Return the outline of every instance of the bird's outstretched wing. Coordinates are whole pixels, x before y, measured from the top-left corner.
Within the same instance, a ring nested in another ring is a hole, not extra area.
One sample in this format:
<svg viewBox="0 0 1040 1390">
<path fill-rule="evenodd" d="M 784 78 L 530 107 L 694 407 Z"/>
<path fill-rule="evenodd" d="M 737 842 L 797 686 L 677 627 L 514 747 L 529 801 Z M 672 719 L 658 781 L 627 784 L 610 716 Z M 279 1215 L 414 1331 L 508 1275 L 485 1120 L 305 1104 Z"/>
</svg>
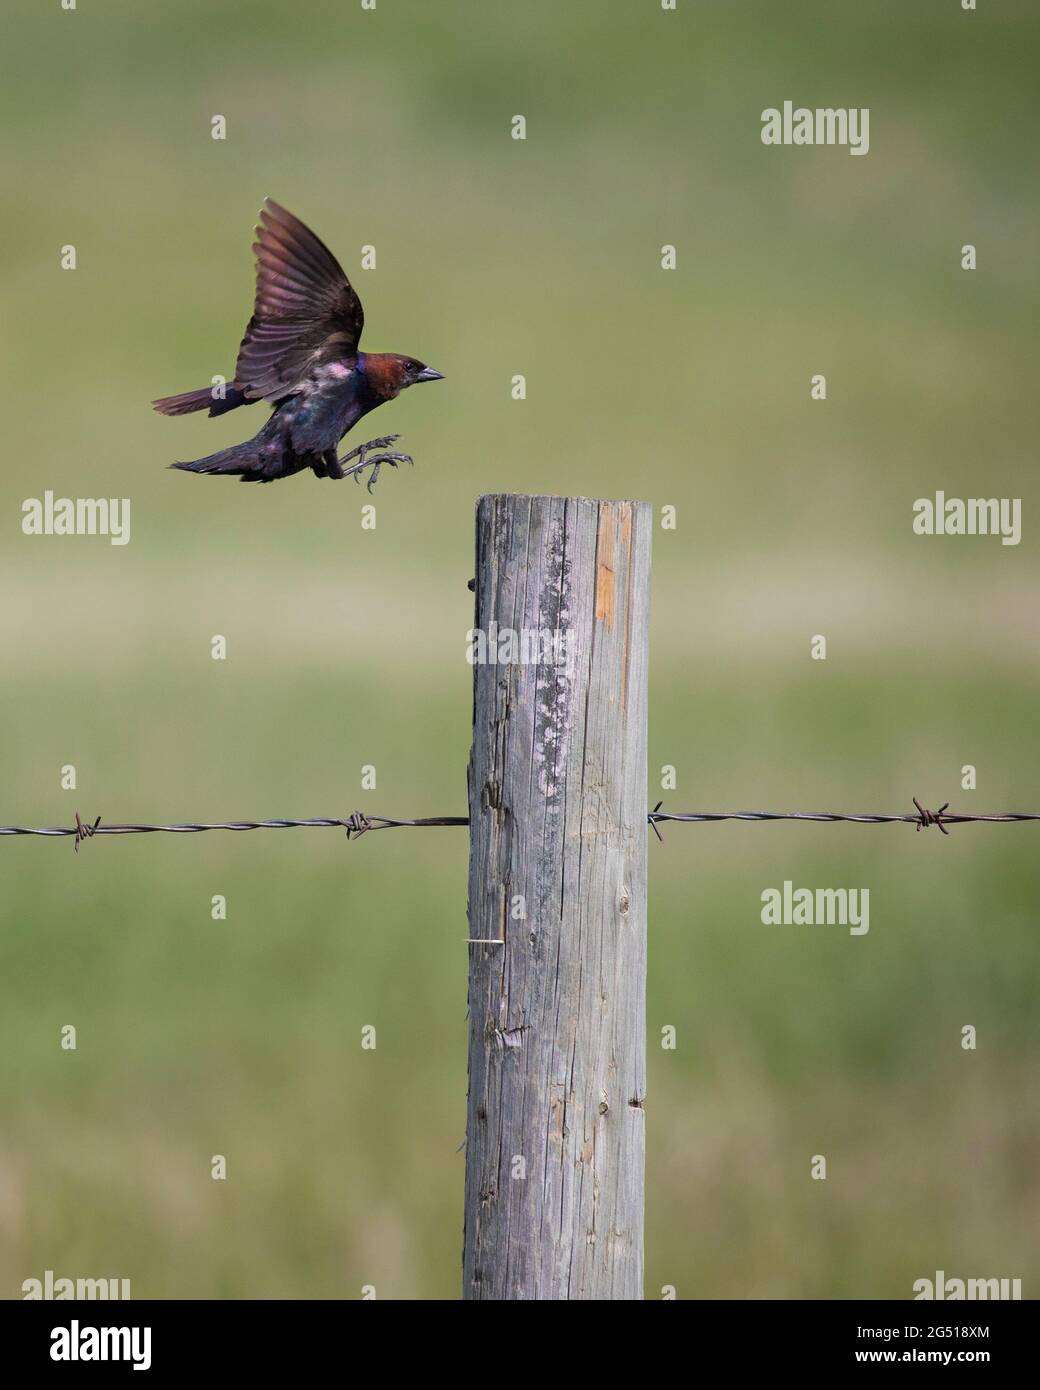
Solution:
<svg viewBox="0 0 1040 1390">
<path fill-rule="evenodd" d="M 250 399 L 274 400 L 292 393 L 318 363 L 355 354 L 363 326 L 363 308 L 339 263 L 323 243 L 299 220 L 268 197 L 262 209 L 254 249 L 257 260 L 257 279 L 254 309 L 239 351 L 234 380 Z"/>
</svg>

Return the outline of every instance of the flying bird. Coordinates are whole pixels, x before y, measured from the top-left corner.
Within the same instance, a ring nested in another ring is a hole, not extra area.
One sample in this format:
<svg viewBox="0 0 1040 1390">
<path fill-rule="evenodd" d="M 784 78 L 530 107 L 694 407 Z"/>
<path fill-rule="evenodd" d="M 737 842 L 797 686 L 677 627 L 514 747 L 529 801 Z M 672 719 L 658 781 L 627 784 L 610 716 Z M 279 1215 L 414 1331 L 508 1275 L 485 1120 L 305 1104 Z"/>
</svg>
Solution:
<svg viewBox="0 0 1040 1390">
<path fill-rule="evenodd" d="M 273 405 L 272 415 L 253 439 L 191 462 L 175 462 L 170 467 L 200 473 L 236 476 L 243 482 L 269 482 L 311 468 L 317 477 L 339 479 L 371 469 L 368 486 L 371 492 L 382 464 L 412 463 L 411 456 L 389 449 L 400 436 L 388 435 L 368 441 L 339 459 L 338 444 L 363 416 L 415 383 L 442 379 L 442 374 L 415 358 L 394 353 L 363 353 L 358 348 L 365 316 L 359 298 L 332 252 L 297 218 L 268 197 L 261 210 L 254 251 L 258 267 L 254 308 L 240 347 L 233 380 L 226 384 L 154 400 L 153 407 L 163 415 L 176 416 L 204 409 L 213 417 L 263 399 Z"/>
</svg>

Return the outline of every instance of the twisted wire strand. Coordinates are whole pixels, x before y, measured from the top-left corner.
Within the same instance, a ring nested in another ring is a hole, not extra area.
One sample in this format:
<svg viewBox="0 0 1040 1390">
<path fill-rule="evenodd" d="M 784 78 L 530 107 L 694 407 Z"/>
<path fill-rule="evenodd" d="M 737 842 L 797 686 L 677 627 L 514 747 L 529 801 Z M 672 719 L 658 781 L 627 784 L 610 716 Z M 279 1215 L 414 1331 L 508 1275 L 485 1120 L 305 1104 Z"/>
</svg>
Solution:
<svg viewBox="0 0 1040 1390">
<path fill-rule="evenodd" d="M 276 819 L 199 822 L 181 822 L 165 824 L 125 823 L 102 823 L 100 817 L 91 823 L 81 821 L 77 813 L 75 826 L 41 827 L 0 826 L 0 835 L 25 835 L 59 837 L 76 837 L 79 841 L 99 835 L 115 835 L 153 833 L 191 834 L 215 830 L 223 830 L 239 832 L 264 829 L 307 828 L 341 828 L 355 837 L 370 830 L 404 827 L 451 826 L 468 825 L 468 817 L 434 817 L 407 819 L 356 815 L 346 818 L 321 817 L 297 819 L 282 818 Z"/>
<path fill-rule="evenodd" d="M 842 822 L 868 824 L 906 823 L 921 826 L 921 817 L 918 813 L 900 814 L 864 814 L 821 812 L 772 812 L 760 811 L 675 813 L 662 811 L 648 812 L 648 821 L 652 823 L 669 821 L 694 823 L 735 820 L 750 821 L 787 821 Z M 971 814 L 942 813 L 942 822 L 948 825 L 970 823 L 1010 823 L 1040 820 L 1040 813 Z M 925 824 L 940 824 L 937 818 Z"/>
<path fill-rule="evenodd" d="M 100 817 L 85 823 L 76 811 L 74 825 L 43 827 L 0 826 L 0 836 L 73 837 L 77 852 L 82 841 L 101 835 L 149 834 L 154 833 L 193 834 L 217 830 L 240 832 L 264 829 L 310 828 L 340 828 L 350 840 L 373 830 L 398 828 L 456 827 L 470 824 L 467 816 L 442 816 L 402 819 L 355 812 L 345 818 L 327 817 L 168 823 L 102 823 Z M 1040 820 L 1040 813 L 961 814 L 948 811 L 948 802 L 933 813 L 914 798 L 915 812 L 898 814 L 819 812 L 738 811 L 726 812 L 673 812 L 661 810 L 661 801 L 647 815 L 647 821 L 660 840 L 659 823 L 703 823 L 729 821 L 775 822 L 780 821 L 799 821 L 821 823 L 881 824 L 900 823 L 913 824 L 918 831 L 934 825 L 946 836 L 946 826 L 973 823 L 1007 824 Z"/>
</svg>

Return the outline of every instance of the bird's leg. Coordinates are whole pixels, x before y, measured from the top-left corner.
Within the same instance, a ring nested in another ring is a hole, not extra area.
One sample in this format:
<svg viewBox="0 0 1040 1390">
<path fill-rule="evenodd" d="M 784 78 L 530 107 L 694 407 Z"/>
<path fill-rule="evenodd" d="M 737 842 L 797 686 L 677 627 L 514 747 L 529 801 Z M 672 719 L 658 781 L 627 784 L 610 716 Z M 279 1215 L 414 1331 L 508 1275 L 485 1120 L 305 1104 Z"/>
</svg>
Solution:
<svg viewBox="0 0 1040 1390">
<path fill-rule="evenodd" d="M 412 457 L 401 452 L 389 451 L 387 447 L 398 439 L 400 435 L 391 435 L 372 440 L 353 449 L 337 462 L 342 471 L 340 476 L 354 476 L 356 482 L 360 482 L 362 472 L 368 467 L 372 470 L 367 486 L 370 493 L 378 478 L 381 466 L 386 463 L 393 467 L 397 467 L 399 463 L 414 464 Z M 345 469 L 341 466 L 356 457 L 360 458 L 357 463 Z M 373 450 L 382 451 L 373 454 Z"/>
<path fill-rule="evenodd" d="M 323 471 L 318 475 L 337 480 L 343 479 L 344 474 L 337 457 L 335 448 L 323 452 L 322 459 L 324 466 Z"/>
</svg>

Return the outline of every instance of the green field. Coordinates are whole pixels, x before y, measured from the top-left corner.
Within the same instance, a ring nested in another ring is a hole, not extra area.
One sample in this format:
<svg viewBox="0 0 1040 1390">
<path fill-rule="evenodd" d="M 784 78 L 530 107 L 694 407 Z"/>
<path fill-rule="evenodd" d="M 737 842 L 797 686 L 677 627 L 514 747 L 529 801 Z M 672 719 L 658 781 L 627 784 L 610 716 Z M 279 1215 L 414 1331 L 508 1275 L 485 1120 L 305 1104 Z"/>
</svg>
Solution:
<svg viewBox="0 0 1040 1390">
<path fill-rule="evenodd" d="M 648 799 L 674 809 L 907 810 L 912 796 L 961 811 L 1040 810 L 1037 486 L 1035 85 L 1040 17 L 1024 0 L 964 13 L 954 0 L 774 4 L 640 0 L 410 0 L 144 4 L 12 0 L 1 151 L 4 461 L 0 476 L 0 824 L 299 816 L 464 814 L 472 683 L 465 657 L 476 496 L 497 490 L 646 498 L 677 509 L 678 527 L 655 532 Z M 460 1287 L 466 1072 L 466 831 L 443 828 L 346 839 L 334 829 L 69 841 L 0 839 L 0 1298 L 33 1276 L 130 1277 L 134 1298 L 309 1297 L 456 1298 Z M 1038 1279 L 1040 826 L 912 831 L 909 826 L 671 825 L 650 848 L 647 1296 L 910 1298 L 913 1280 L 935 1273 Z M 251 301 L 250 229 L 265 194 L 301 215 L 340 256 L 366 304 L 365 347 L 414 353 L 447 376 L 379 411 L 370 433 L 398 430 L 417 467 L 380 479 L 375 531 L 361 529 L 364 490 L 303 476 L 258 489 L 165 470 L 253 433 L 262 418 L 160 419 L 147 402 L 230 372 Z M 760 111 L 784 102 L 871 108 L 871 153 L 762 146 Z M 871 932 L 761 925 L 759 894 L 784 882 L 871 889 Z M 44 493 L 132 498 L 132 542 L 22 535 L 21 503 Z M 936 492 L 1022 498 L 1023 539 L 915 537 L 911 506 Z M 827 1182 L 809 1180 L 812 1155 L 827 1155 Z M 978 270 L 960 269 L 962 244 L 978 246 Z M 812 635 L 827 635 L 827 661 L 809 659 Z M 827 374 L 828 400 L 809 400 L 816 372 Z M 228 1156 L 228 1181 L 210 1180 L 215 1153 Z M 359 270 L 362 245 L 377 247 L 377 270 Z M 677 767 L 678 789 L 660 792 L 662 766 Z"/>
</svg>

